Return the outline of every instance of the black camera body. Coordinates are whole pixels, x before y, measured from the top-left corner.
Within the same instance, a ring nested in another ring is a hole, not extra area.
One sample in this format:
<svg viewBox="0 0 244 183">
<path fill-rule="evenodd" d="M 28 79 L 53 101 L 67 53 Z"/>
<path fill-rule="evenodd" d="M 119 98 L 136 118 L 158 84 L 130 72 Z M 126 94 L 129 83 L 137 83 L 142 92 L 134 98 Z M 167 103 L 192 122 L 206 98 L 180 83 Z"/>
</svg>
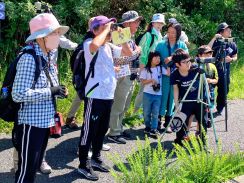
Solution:
<svg viewBox="0 0 244 183">
<path fill-rule="evenodd" d="M 160 84 L 158 83 L 153 85 L 152 86 L 153 90 L 156 92 L 158 92 L 160 89 Z"/>
<path fill-rule="evenodd" d="M 130 76 L 130 80 L 132 81 L 138 78 L 138 74 L 136 73 L 132 73 Z"/>
<path fill-rule="evenodd" d="M 216 62 L 216 58 L 214 57 L 202 58 L 199 57 L 195 58 L 195 61 L 199 64 L 211 63 L 215 63 Z"/>
</svg>

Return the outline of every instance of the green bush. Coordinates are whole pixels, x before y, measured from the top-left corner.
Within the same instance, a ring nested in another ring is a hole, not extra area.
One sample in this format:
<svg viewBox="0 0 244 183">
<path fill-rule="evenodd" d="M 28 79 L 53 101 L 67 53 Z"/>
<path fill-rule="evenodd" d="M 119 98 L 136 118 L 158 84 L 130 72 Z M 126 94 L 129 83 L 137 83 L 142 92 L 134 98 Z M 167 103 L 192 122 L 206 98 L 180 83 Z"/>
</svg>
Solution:
<svg viewBox="0 0 244 183">
<path fill-rule="evenodd" d="M 222 182 L 239 175 L 243 175 L 244 171 L 244 153 L 237 149 L 236 153 L 222 153 L 221 144 L 218 145 L 218 149 L 217 153 L 212 150 L 208 151 L 198 139 L 191 135 L 191 142 L 184 142 L 184 148 L 176 144 L 170 156 L 166 157 L 167 152 L 163 149 L 160 141 L 158 141 L 157 148 L 152 148 L 147 137 L 144 146 L 139 140 L 137 143 L 137 151 L 133 152 L 127 156 L 127 162 L 125 163 L 117 156 L 112 159 L 117 167 L 118 171 L 114 170 L 111 171 L 112 176 L 114 177 L 116 182 L 147 183 L 157 183 L 159 182 L 164 183 L 168 182 L 187 183 L 213 183 Z M 177 157 L 174 161 L 172 157 L 173 153 Z"/>
</svg>

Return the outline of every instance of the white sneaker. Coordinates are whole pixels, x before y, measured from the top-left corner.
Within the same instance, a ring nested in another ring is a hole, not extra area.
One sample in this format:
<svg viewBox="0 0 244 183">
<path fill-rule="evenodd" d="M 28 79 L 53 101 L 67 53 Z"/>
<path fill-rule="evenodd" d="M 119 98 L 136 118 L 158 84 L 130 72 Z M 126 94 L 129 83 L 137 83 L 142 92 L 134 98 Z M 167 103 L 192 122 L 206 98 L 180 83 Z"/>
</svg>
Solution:
<svg viewBox="0 0 244 183">
<path fill-rule="evenodd" d="M 93 157 L 92 156 L 92 152 L 93 151 L 89 150 L 88 155 L 89 158 Z"/>
<path fill-rule="evenodd" d="M 102 151 L 109 151 L 111 147 L 105 144 L 103 144 L 102 149 Z"/>
<path fill-rule="evenodd" d="M 43 161 L 40 167 L 40 172 L 44 174 L 50 174 L 52 170 L 52 169 L 48 164 L 46 161 Z"/>
</svg>

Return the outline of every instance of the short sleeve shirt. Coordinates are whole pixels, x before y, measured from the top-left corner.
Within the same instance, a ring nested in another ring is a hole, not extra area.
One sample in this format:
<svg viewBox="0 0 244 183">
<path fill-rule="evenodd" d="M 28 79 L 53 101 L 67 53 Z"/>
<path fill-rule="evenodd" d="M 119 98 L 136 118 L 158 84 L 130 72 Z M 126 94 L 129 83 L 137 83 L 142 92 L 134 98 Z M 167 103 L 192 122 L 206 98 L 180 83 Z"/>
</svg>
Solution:
<svg viewBox="0 0 244 183">
<path fill-rule="evenodd" d="M 122 48 L 114 45 L 109 45 L 111 44 L 107 43 L 106 44 L 100 47 L 95 65 L 94 72 L 94 78 L 90 77 L 85 88 L 86 96 L 90 98 L 101 99 L 113 99 L 116 86 L 116 80 L 114 68 L 114 63 L 113 58 L 118 57 L 122 54 L 121 53 Z M 86 76 L 89 70 L 90 64 L 90 63 L 92 59 L 95 54 L 90 53 L 90 48 L 89 48 L 92 41 L 92 39 L 87 39 L 84 43 L 84 49 L 86 65 Z M 98 84 L 98 86 L 94 88 L 93 87 Z M 113 52 L 112 54 L 112 50 L 113 48 Z"/>
<path fill-rule="evenodd" d="M 150 69 L 152 73 L 150 73 L 147 69 L 143 69 L 141 72 L 140 77 L 140 79 L 144 79 L 146 80 L 153 79 L 157 81 L 160 85 L 160 90 L 156 92 L 153 90 L 152 83 L 146 84 L 144 87 L 144 88 L 143 92 L 155 95 L 162 95 L 161 87 L 162 89 L 161 83 L 162 75 L 161 71 L 162 73 L 162 68 L 159 67 L 161 66 L 156 66 L 158 67 L 154 67 Z"/>
<path fill-rule="evenodd" d="M 179 89 L 179 97 L 181 100 L 184 96 L 187 90 L 191 84 L 193 80 L 197 73 L 197 71 L 198 70 L 194 69 L 189 70 L 189 72 L 187 76 L 182 76 L 179 72 L 177 68 L 171 75 L 170 77 L 170 81 L 171 85 L 177 85 Z M 197 78 L 197 79 L 194 83 L 188 94 L 186 98 L 186 100 L 192 100 L 197 99 L 199 83 L 199 78 Z"/>
</svg>

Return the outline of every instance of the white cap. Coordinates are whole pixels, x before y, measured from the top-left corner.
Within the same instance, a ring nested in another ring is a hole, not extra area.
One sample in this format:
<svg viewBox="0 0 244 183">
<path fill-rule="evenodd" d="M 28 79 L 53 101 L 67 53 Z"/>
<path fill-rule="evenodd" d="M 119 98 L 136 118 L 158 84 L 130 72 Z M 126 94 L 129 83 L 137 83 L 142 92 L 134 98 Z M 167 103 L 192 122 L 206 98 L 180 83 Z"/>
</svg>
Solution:
<svg viewBox="0 0 244 183">
<path fill-rule="evenodd" d="M 157 22 L 165 24 L 165 18 L 164 14 L 158 13 L 156 14 L 154 14 L 152 18 L 152 21 L 150 22 Z"/>
</svg>

